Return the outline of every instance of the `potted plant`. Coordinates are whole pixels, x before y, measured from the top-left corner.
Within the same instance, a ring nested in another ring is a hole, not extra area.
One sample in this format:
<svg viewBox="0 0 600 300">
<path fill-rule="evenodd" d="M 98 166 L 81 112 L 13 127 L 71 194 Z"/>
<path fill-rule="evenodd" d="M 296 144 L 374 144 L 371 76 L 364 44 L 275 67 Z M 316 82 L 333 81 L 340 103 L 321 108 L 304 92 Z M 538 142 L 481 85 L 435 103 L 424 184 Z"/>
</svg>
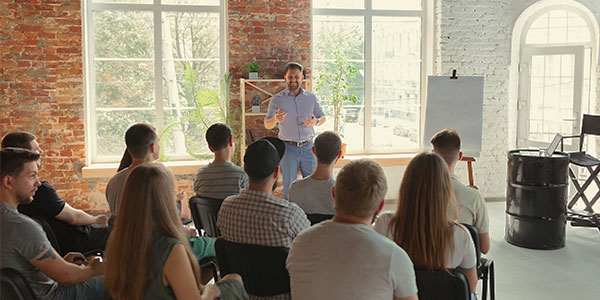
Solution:
<svg viewBox="0 0 600 300">
<path fill-rule="evenodd" d="M 252 112 L 255 113 L 260 113 L 260 106 L 262 102 L 262 98 L 257 94 L 252 98 L 251 102 L 252 108 Z"/>
<path fill-rule="evenodd" d="M 257 63 L 253 61 L 247 66 L 247 70 L 249 74 L 249 79 L 254 80 L 254 79 L 258 79 L 258 75 L 259 67 Z"/>
<path fill-rule="evenodd" d="M 351 65 L 347 56 L 338 48 L 334 52 L 334 58 L 333 62 L 328 63 L 324 69 L 319 75 L 316 82 L 315 89 L 325 104 L 332 107 L 331 113 L 335 132 L 339 134 L 343 139 L 344 136 L 342 130 L 347 120 L 348 120 L 344 114 L 344 106 L 350 104 L 356 104 L 358 99 L 356 95 L 350 92 L 350 81 L 356 76 L 357 72 L 356 68 Z M 344 142 L 342 145 L 342 154 L 345 155 L 346 145 Z"/>
</svg>

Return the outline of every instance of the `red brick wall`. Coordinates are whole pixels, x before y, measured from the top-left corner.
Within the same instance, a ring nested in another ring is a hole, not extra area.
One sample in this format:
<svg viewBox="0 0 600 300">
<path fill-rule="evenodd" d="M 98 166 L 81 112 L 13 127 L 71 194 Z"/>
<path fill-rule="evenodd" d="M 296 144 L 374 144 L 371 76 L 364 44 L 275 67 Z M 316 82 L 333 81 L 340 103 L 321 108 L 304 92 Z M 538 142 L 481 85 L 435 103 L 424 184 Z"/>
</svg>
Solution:
<svg viewBox="0 0 600 300">
<path fill-rule="evenodd" d="M 104 196 L 107 178 L 83 179 L 80 171 L 85 164 L 82 29 L 81 0 L 0 0 L 0 137 L 11 131 L 28 131 L 34 133 L 45 151 L 40 176 L 53 184 L 62 198 L 75 207 L 94 212 L 108 211 Z M 238 1 L 230 0 L 228 14 L 229 72 L 233 75 L 232 106 L 239 108 L 239 77 L 247 76 L 246 65 L 254 59 L 260 64 L 260 78 L 282 78 L 284 65 L 289 61 L 298 61 L 310 67 L 310 0 L 286 1 Z M 190 196 L 193 176 L 177 176 L 179 188 L 187 190 Z"/>
</svg>

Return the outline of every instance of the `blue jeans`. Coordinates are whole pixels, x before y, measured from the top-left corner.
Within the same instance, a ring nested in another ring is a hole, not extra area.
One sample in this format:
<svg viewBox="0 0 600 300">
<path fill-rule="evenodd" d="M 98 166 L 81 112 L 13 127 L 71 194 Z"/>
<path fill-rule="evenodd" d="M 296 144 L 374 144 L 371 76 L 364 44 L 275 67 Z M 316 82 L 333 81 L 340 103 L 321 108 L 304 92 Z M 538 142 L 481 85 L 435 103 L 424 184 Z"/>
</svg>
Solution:
<svg viewBox="0 0 600 300">
<path fill-rule="evenodd" d="M 301 147 L 287 143 L 284 143 L 286 149 L 283 157 L 280 162 L 282 178 L 283 182 L 284 194 L 285 199 L 288 199 L 288 191 L 289 187 L 297 178 L 298 169 L 300 168 L 303 178 L 304 178 L 312 174 L 316 168 L 317 162 L 316 157 L 312 151 L 313 143 L 311 142 Z"/>
<path fill-rule="evenodd" d="M 105 300 L 105 290 L 103 280 L 103 276 L 99 275 L 88 279 L 86 281 L 73 285 L 60 285 L 54 299 L 61 300 Z"/>
</svg>

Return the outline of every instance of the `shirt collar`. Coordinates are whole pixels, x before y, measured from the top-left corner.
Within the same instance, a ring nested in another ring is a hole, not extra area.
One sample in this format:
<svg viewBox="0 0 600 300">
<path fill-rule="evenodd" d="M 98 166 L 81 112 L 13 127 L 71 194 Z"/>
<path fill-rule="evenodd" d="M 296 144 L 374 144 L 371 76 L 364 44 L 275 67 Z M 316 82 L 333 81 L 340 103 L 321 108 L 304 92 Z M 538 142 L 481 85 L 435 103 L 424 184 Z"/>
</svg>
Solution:
<svg viewBox="0 0 600 300">
<path fill-rule="evenodd" d="M 241 191 L 240 194 L 244 194 L 249 196 L 252 197 L 252 196 L 260 199 L 270 203 L 285 207 L 289 207 L 289 201 L 273 196 L 272 194 L 247 188 Z"/>
<path fill-rule="evenodd" d="M 283 91 L 287 96 L 291 95 L 292 96 L 296 96 L 292 93 L 291 92 L 287 86 L 286 87 Z M 300 88 L 300 91 L 298 95 L 300 95 L 304 94 L 305 91 L 304 90 L 301 86 Z"/>
</svg>

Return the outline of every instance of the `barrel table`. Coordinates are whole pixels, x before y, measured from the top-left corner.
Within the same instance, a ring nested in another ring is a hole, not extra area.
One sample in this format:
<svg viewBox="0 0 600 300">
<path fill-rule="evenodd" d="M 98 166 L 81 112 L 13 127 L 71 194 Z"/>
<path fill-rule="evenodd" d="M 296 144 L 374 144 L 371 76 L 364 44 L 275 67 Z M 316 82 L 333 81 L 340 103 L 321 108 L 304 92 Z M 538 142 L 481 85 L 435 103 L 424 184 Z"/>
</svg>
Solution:
<svg viewBox="0 0 600 300">
<path fill-rule="evenodd" d="M 534 150 L 513 150 L 508 153 L 507 191 L 505 237 L 506 241 L 517 246 L 536 249 L 558 249 L 564 247 L 565 243 L 566 221 L 566 203 L 568 195 L 568 174 L 569 154 L 556 151 L 551 157 L 544 156 Z"/>
</svg>

